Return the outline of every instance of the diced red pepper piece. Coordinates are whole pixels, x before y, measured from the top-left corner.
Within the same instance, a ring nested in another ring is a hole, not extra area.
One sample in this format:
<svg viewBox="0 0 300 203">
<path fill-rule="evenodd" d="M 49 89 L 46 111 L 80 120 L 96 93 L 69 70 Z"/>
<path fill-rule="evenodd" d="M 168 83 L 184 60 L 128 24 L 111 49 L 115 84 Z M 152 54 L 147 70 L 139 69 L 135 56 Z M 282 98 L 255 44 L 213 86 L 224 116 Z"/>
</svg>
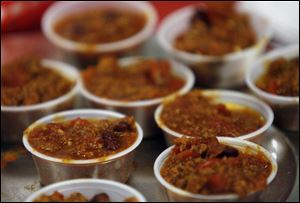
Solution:
<svg viewBox="0 0 300 203">
<path fill-rule="evenodd" d="M 213 191 L 215 193 L 221 193 L 226 191 L 226 185 L 227 181 L 225 177 L 224 176 L 219 174 L 214 174 L 216 175 L 211 176 L 208 181 L 206 186 L 208 187 L 210 191 Z"/>
<path fill-rule="evenodd" d="M 267 91 L 271 93 L 276 94 L 278 87 L 277 83 L 274 81 L 272 83 L 271 81 L 268 85 L 268 89 L 267 87 L 268 90 Z"/>
<path fill-rule="evenodd" d="M 201 155 L 199 153 L 188 150 L 187 150 L 185 151 L 184 151 L 178 154 L 178 156 L 180 159 L 184 159 L 198 157 Z"/>
<path fill-rule="evenodd" d="M 177 146 L 175 146 L 172 151 L 175 155 L 176 154 L 180 153 L 180 148 Z"/>
<path fill-rule="evenodd" d="M 205 168 L 210 167 L 220 161 L 220 159 L 214 158 L 209 160 L 208 160 L 203 164 L 199 164 L 198 166 L 198 170 L 204 169 Z"/>
</svg>

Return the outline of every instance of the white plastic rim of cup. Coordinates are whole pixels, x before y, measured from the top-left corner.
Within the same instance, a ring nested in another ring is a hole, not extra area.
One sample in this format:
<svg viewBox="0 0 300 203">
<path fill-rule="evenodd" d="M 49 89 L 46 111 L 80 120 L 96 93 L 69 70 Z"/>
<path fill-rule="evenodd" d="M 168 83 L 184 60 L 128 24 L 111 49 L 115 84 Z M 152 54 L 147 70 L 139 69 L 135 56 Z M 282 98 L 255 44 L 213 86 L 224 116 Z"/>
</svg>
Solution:
<svg viewBox="0 0 300 203">
<path fill-rule="evenodd" d="M 168 53 L 175 55 L 186 63 L 191 64 L 202 62 L 212 62 L 221 60 L 225 62 L 248 57 L 249 53 L 255 50 L 259 51 L 263 46 L 265 46 L 272 35 L 272 30 L 269 21 L 265 18 L 244 6 L 242 1 L 237 4 L 237 11 L 240 12 L 247 13 L 251 17 L 251 21 L 256 32 L 258 39 L 257 43 L 250 47 L 237 52 L 226 54 L 222 56 L 212 56 L 208 55 L 194 54 L 182 51 L 177 49 L 173 46 L 173 42 L 178 35 L 188 28 L 190 19 L 194 12 L 195 7 L 198 4 L 188 6 L 177 10 L 166 17 L 162 22 L 158 30 L 157 39 L 161 47 Z"/>
<path fill-rule="evenodd" d="M 292 45 L 287 47 L 276 49 L 270 52 L 263 56 L 247 71 L 246 78 L 246 83 L 251 90 L 256 94 L 262 98 L 270 102 L 270 103 L 279 104 L 283 104 L 298 103 L 299 105 L 299 95 L 298 97 L 294 97 L 275 95 L 262 90 L 262 89 L 258 88 L 255 83 L 259 78 L 265 71 L 265 66 L 266 66 L 271 62 L 279 58 L 288 58 L 288 59 L 292 58 L 299 57 L 299 44 L 295 44 L 297 45 Z"/>
<path fill-rule="evenodd" d="M 56 45 L 62 48 L 70 51 L 85 52 L 89 51 L 90 52 L 102 53 L 111 52 L 117 51 L 136 46 L 144 41 L 150 37 L 153 33 L 155 29 L 157 22 L 157 13 L 153 6 L 149 2 L 143 1 L 76 1 L 70 2 L 66 1 L 58 2 L 54 4 L 47 10 L 42 19 L 42 30 L 46 37 Z M 60 18 L 65 16 L 69 16 L 77 12 L 81 12 L 87 10 L 95 9 L 97 8 L 113 8 L 127 10 L 133 10 L 136 12 L 140 12 L 145 14 L 147 19 L 146 24 L 142 30 L 136 34 L 126 39 L 110 43 L 92 44 L 87 44 L 73 41 L 62 37 L 54 31 L 54 25 Z"/>
<path fill-rule="evenodd" d="M 259 135 L 260 135 L 271 127 L 274 119 L 274 114 L 271 108 L 265 103 L 254 97 L 247 94 L 234 91 L 226 90 L 203 90 L 203 96 L 213 97 L 215 101 L 223 103 L 234 103 L 242 106 L 249 107 L 255 110 L 262 115 L 265 119 L 265 124 L 260 128 L 253 132 L 236 137 L 240 139 L 245 139 L 245 140 L 254 138 Z M 183 137 L 187 135 L 179 133 L 167 127 L 163 122 L 160 117 L 164 107 L 164 104 L 162 104 L 155 110 L 155 120 L 158 126 L 165 132 L 177 138 Z M 166 100 L 166 102 L 174 100 L 174 97 L 170 100 Z"/>
<path fill-rule="evenodd" d="M 31 154 L 44 160 L 57 163 L 72 164 L 82 165 L 89 164 L 93 164 L 105 162 L 115 160 L 128 154 L 136 149 L 140 144 L 143 138 L 143 132 L 139 124 L 135 123 L 138 135 L 138 136 L 134 143 L 128 148 L 120 152 L 110 156 L 104 158 L 103 160 L 101 157 L 93 159 L 81 160 L 70 160 L 66 163 L 65 159 L 51 157 L 41 153 L 34 149 L 29 143 L 28 138 L 30 131 L 36 127 L 53 121 L 57 119 L 57 118 L 61 118 L 67 120 L 75 119 L 79 117 L 81 118 L 92 119 L 122 118 L 126 116 L 125 115 L 118 113 L 110 111 L 102 110 L 93 110 L 84 109 L 80 110 L 74 110 L 57 113 L 46 117 L 42 118 L 34 123 L 25 130 L 23 137 L 23 143 L 25 147 Z"/>
<path fill-rule="evenodd" d="M 74 87 L 68 93 L 57 98 L 49 101 L 37 104 L 25 106 L 2 106 L 1 104 L 1 112 L 28 112 L 40 110 L 45 110 L 50 109 L 66 102 L 78 94 L 79 90 L 79 73 L 76 68 L 68 64 L 54 60 L 44 59 L 40 61 L 42 62 L 41 63 L 44 68 L 48 68 L 56 71 L 66 78 L 75 83 Z"/>
<path fill-rule="evenodd" d="M 82 193 L 85 197 L 91 198 L 95 195 L 101 193 L 106 193 L 110 196 L 111 200 L 115 200 L 117 195 L 118 199 L 122 200 L 126 198 L 133 197 L 137 198 L 139 202 L 146 202 L 145 197 L 139 192 L 133 188 L 128 186 L 124 184 L 109 180 L 95 179 L 78 179 L 74 180 L 70 180 L 52 184 L 41 189 L 29 196 L 24 202 L 32 202 L 36 199 L 43 195 L 50 195 L 54 192 L 57 191 L 65 195 L 69 195 L 72 193 L 78 192 Z"/>
<path fill-rule="evenodd" d="M 169 155 L 174 146 L 171 146 L 160 154 L 158 158 L 156 160 L 154 164 L 154 173 L 156 178 L 165 188 L 174 193 L 182 196 L 194 198 L 204 200 L 233 200 L 238 198 L 240 197 L 236 194 L 232 194 L 212 195 L 208 195 L 194 194 L 183 190 L 174 186 L 166 181 L 160 174 L 161 168 Z M 242 151 L 243 149 L 248 152 L 249 152 L 249 147 L 254 152 L 262 152 L 271 163 L 272 167 L 272 170 L 270 174 L 267 179 L 267 185 L 268 185 L 273 181 L 276 176 L 278 168 L 277 162 L 276 161 L 268 151 L 262 147 L 254 143 L 245 140 L 235 139 L 237 138 L 221 137 L 217 137 L 218 141 L 222 144 L 233 147 L 237 149 Z"/>
<path fill-rule="evenodd" d="M 183 79 L 185 82 L 184 86 L 176 92 L 172 93 L 169 95 L 164 97 L 148 100 L 136 101 L 128 102 L 109 99 L 103 98 L 96 96 L 89 91 L 85 88 L 84 83 L 80 77 L 80 86 L 79 88 L 82 95 L 91 101 L 95 102 L 95 103 L 109 106 L 122 107 L 138 107 L 151 106 L 160 104 L 163 100 L 169 97 L 174 97 L 174 95 L 179 95 L 184 94 L 191 90 L 194 85 L 195 81 L 195 77 L 191 70 L 189 68 L 182 64 L 174 60 L 168 60 L 171 64 L 172 73 L 173 73 L 177 76 Z M 119 64 L 120 62 L 121 67 L 124 66 L 135 63 L 142 59 L 152 58 L 150 57 L 125 57 L 127 58 L 120 59 Z"/>
</svg>

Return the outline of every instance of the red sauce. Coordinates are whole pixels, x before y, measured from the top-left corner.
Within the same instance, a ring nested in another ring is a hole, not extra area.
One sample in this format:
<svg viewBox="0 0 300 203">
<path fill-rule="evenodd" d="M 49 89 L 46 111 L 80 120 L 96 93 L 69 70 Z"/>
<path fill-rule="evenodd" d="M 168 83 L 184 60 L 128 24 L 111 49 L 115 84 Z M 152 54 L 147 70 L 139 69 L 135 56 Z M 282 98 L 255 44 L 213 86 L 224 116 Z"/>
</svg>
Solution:
<svg viewBox="0 0 300 203">
<path fill-rule="evenodd" d="M 137 132 L 134 119 L 131 117 L 126 117 L 121 119 L 105 120 L 90 120 L 78 118 L 74 120 L 61 122 L 54 122 L 36 127 L 29 132 L 28 140 L 31 146 L 39 152 L 52 157 L 64 159 L 79 160 L 101 158 L 109 156 L 117 153 L 123 151 L 133 145 L 137 138 Z"/>
<path fill-rule="evenodd" d="M 236 137 L 250 133 L 255 131 L 262 127 L 265 123 L 265 119 L 261 114 L 250 108 L 235 104 L 240 108 L 230 108 L 219 102 L 214 101 L 214 98 L 204 96 L 200 90 L 194 90 L 185 95 L 177 97 L 176 99 L 165 104 L 160 117 L 164 125 L 173 130 L 184 135 L 196 137 L 212 137 L 219 136 Z"/>
</svg>

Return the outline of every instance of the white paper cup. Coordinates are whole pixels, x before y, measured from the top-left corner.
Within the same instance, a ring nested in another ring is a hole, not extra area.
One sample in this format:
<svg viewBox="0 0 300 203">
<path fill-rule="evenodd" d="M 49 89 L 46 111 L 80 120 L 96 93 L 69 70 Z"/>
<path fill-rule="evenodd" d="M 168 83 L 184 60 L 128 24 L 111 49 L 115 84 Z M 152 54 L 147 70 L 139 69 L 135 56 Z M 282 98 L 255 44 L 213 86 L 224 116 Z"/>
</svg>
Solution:
<svg viewBox="0 0 300 203">
<path fill-rule="evenodd" d="M 57 118 L 65 120 L 70 120 L 78 118 L 78 117 L 86 119 L 104 119 L 121 118 L 125 116 L 115 112 L 96 110 L 73 110 L 59 113 L 48 116 L 39 120 L 33 124 L 24 132 L 23 143 L 25 147 L 32 155 L 39 174 L 41 185 L 48 185 L 57 182 L 70 179 L 87 178 L 101 178 L 115 180 L 121 182 L 126 182 L 130 176 L 133 168 L 133 162 L 135 155 L 136 148 L 140 145 L 143 137 L 143 133 L 141 128 L 136 122 L 136 125 L 138 136 L 132 146 L 116 154 L 104 158 L 102 157 L 85 160 L 66 160 L 45 155 L 32 148 L 28 140 L 29 135 L 31 130 L 40 125 L 49 123 L 57 120 Z"/>
<path fill-rule="evenodd" d="M 55 70 L 68 79 L 75 83 L 74 87 L 66 94 L 59 97 L 50 101 L 38 104 L 26 106 L 5 106 L 1 105 L 1 141 L 7 142 L 22 143 L 22 138 L 23 132 L 30 124 L 38 119 L 38 118 L 60 111 L 71 109 L 74 107 L 78 95 L 79 79 L 79 74 L 76 68 L 72 66 L 58 61 L 43 59 L 41 62 L 43 67 Z"/>
<path fill-rule="evenodd" d="M 110 198 L 111 202 L 123 202 L 125 198 L 134 197 L 140 202 L 147 202 L 144 196 L 136 190 L 126 185 L 116 182 L 108 180 L 104 180 L 98 179 L 100 180 L 90 179 L 78 179 L 76 180 L 72 180 L 56 183 L 48 186 L 39 190 L 28 197 L 24 202 L 32 202 L 36 199 L 43 195 L 50 195 L 57 191 L 61 193 L 65 196 L 69 196 L 70 194 L 79 192 L 80 193 L 89 199 L 92 199 L 96 195 L 100 193 L 106 193 Z"/>
<path fill-rule="evenodd" d="M 273 108 L 275 115 L 275 121 L 278 126 L 287 130 L 295 131 L 299 131 L 299 97 L 294 97 L 282 96 L 271 94 L 262 90 L 256 86 L 256 82 L 264 73 L 266 65 L 274 60 L 282 57 L 285 58 L 290 58 L 299 57 L 299 44 L 295 45 L 283 48 L 276 49 L 263 56 L 258 60 L 256 64 L 252 66 L 247 73 L 246 78 L 246 82 L 248 86 L 254 94 L 269 104 Z"/>
<path fill-rule="evenodd" d="M 250 47 L 241 51 L 228 54 L 221 56 L 212 56 L 197 54 L 193 54 L 176 49 L 173 45 L 174 40 L 190 26 L 190 20 L 194 13 L 195 9 L 195 5 L 185 7 L 174 12 L 165 18 L 161 24 L 159 29 L 157 38 L 159 44 L 166 53 L 170 56 L 177 59 L 191 67 L 195 73 L 198 85 L 203 85 L 209 87 L 226 88 L 244 85 L 244 78 L 246 70 L 252 65 L 252 63 L 256 58 L 265 48 L 271 36 L 271 30 L 269 22 L 264 18 L 260 16 L 252 10 L 247 9 L 241 1 L 237 6 L 237 10 L 241 12 L 249 14 L 251 24 L 257 36 L 257 43 Z"/>
<path fill-rule="evenodd" d="M 180 94 L 184 94 L 191 90 L 194 84 L 195 79 L 193 73 L 184 65 L 172 60 L 170 60 L 172 71 L 173 74 L 183 79 L 185 82 L 184 86 L 176 92 L 169 95 L 165 97 L 148 100 L 128 102 L 120 101 L 98 97 L 87 90 L 84 85 L 82 79 L 80 83 L 80 91 L 83 96 L 91 107 L 97 108 L 117 111 L 127 115 L 133 115 L 142 128 L 144 132 L 144 137 L 147 138 L 154 136 L 158 133 L 158 129 L 153 117 L 154 117 L 154 112 L 158 105 L 165 99 L 172 96 Z M 130 57 L 126 58 L 120 59 L 119 64 L 123 67 L 137 62 L 142 59 L 146 59 L 148 57 Z"/>
<path fill-rule="evenodd" d="M 62 2 L 57 2 L 50 7 L 43 16 L 42 23 L 42 30 L 45 36 L 54 44 L 66 52 L 76 55 L 75 57 L 79 57 L 79 60 L 94 60 L 104 54 L 125 54 L 139 47 L 152 36 L 157 22 L 157 14 L 153 6 L 149 2 L 141 1 L 133 2 L 135 1 L 71 1 L 73 2 L 64 1 Z M 146 17 L 146 24 L 142 30 L 134 35 L 126 39 L 110 43 L 92 44 L 93 45 L 77 42 L 64 38 L 54 31 L 54 26 L 61 18 L 85 11 L 97 9 L 103 9 L 107 8 L 144 13 Z"/>
<path fill-rule="evenodd" d="M 237 138 L 246 140 L 250 140 L 256 143 L 260 139 L 264 132 L 269 129 L 272 124 L 274 117 L 272 109 L 268 105 L 252 96 L 242 93 L 233 91 L 221 90 L 203 90 L 203 96 L 213 97 L 215 102 L 226 103 L 232 103 L 244 106 L 253 109 L 262 115 L 265 119 L 265 124 L 260 128 L 253 132 L 239 136 Z M 166 142 L 168 146 L 172 145 L 174 140 L 181 137 L 186 136 L 171 129 L 166 126 L 160 117 L 164 107 L 164 103 L 156 109 L 155 114 L 155 120 L 158 126 L 163 130 Z M 166 101 L 167 102 L 172 102 L 173 98 L 172 100 Z"/>
<path fill-rule="evenodd" d="M 169 183 L 162 177 L 160 172 L 162 167 L 164 163 L 168 157 L 173 147 L 170 147 L 163 152 L 162 152 L 156 160 L 154 166 L 154 173 L 157 180 L 161 184 L 165 191 L 168 197 L 169 201 L 176 202 L 201 202 L 230 201 L 258 201 L 259 194 L 263 191 L 252 193 L 245 197 L 240 197 L 236 194 L 209 195 L 194 194 L 176 187 Z M 234 147 L 240 151 L 244 151 L 247 153 L 256 154 L 261 151 L 272 164 L 272 170 L 270 174 L 267 179 L 267 185 L 269 185 L 274 179 L 277 173 L 278 168 L 276 160 L 272 156 L 267 150 L 260 146 L 249 141 L 232 138 L 219 137 L 218 139 L 220 143 L 229 146 Z"/>
</svg>

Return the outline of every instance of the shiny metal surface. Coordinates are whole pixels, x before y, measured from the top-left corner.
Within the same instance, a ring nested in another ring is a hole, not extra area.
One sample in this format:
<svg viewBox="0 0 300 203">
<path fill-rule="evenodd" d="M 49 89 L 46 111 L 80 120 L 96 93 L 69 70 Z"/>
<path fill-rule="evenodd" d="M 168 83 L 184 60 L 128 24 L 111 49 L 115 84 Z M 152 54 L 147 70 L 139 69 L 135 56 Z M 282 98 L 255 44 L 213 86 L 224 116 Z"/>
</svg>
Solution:
<svg viewBox="0 0 300 203">
<path fill-rule="evenodd" d="M 296 132 L 299 131 L 299 102 L 298 104 L 290 105 L 273 105 L 272 107 L 275 114 L 275 123 L 282 128 L 285 129 Z"/>
<path fill-rule="evenodd" d="M 135 154 L 134 151 L 121 157 L 117 159 L 105 162 L 90 164 L 81 165 L 71 164 L 57 163 L 48 161 L 35 156 L 33 158 L 38 170 L 38 174 L 40 175 L 40 181 L 41 185 L 45 186 L 54 183 L 71 179 L 93 178 L 104 179 L 108 179 L 117 181 L 123 183 L 127 181 L 132 171 L 134 158 Z"/>
<path fill-rule="evenodd" d="M 261 194 L 259 198 L 260 201 L 299 201 L 299 167 L 298 158 L 299 147 L 298 143 L 299 139 L 299 134 L 286 134 L 272 127 L 259 142 L 263 146 L 271 152 L 273 156 L 277 159 L 279 167 L 277 176 L 268 189 Z M 128 184 L 140 191 L 145 196 L 148 201 L 167 201 L 166 197 L 159 184 L 154 177 L 153 170 L 153 165 L 156 158 L 166 147 L 162 134 L 155 139 L 144 140 L 142 144 L 137 150 L 135 169 Z M 23 158 L 1 170 L 1 201 L 22 201 L 32 193 L 40 188 L 40 186 L 36 169 L 30 155 L 25 155 Z"/>
</svg>

